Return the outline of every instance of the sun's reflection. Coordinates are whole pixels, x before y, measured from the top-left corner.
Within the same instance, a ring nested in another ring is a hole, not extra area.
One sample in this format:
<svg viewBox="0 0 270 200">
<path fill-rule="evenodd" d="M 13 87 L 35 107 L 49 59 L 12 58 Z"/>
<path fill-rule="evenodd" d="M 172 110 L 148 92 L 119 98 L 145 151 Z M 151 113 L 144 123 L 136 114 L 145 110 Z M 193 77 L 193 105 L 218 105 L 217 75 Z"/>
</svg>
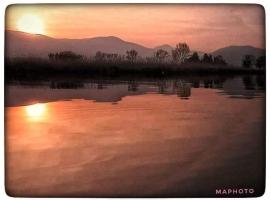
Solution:
<svg viewBox="0 0 270 200">
<path fill-rule="evenodd" d="M 34 120 L 40 120 L 44 118 L 46 114 L 47 108 L 46 109 L 46 104 L 42 103 L 38 103 L 36 104 L 31 105 L 27 106 L 26 107 L 26 114 L 29 119 Z"/>
</svg>

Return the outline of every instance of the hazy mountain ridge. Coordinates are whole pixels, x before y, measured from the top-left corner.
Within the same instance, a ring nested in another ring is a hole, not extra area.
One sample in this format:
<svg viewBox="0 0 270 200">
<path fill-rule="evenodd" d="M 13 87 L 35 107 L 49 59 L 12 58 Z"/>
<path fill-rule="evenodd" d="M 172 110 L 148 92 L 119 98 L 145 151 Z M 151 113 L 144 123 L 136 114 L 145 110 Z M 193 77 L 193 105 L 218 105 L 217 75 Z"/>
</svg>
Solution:
<svg viewBox="0 0 270 200">
<path fill-rule="evenodd" d="M 9 57 L 28 57 L 26 56 L 35 57 L 47 57 L 48 53 L 52 52 L 65 51 L 73 51 L 77 53 L 82 54 L 86 56 L 93 56 L 98 51 L 109 53 L 125 54 L 128 49 L 134 49 L 138 51 L 139 55 L 146 56 L 151 56 L 154 50 L 135 43 L 128 42 L 121 39 L 113 36 L 103 37 L 98 37 L 82 39 L 57 39 L 42 35 L 38 35 L 26 33 L 15 31 L 6 31 L 5 39 L 6 41 L 6 55 Z"/>
<path fill-rule="evenodd" d="M 219 49 L 211 53 L 213 55 L 222 55 L 225 60 L 230 64 L 238 66 L 241 66 L 242 60 L 244 56 L 248 54 L 253 55 L 257 58 L 258 57 L 262 55 L 265 55 L 265 49 L 262 49 L 246 45 L 248 46 L 230 46 L 222 48 Z"/>
<path fill-rule="evenodd" d="M 58 39 L 47 36 L 46 35 L 34 34 L 16 31 L 6 30 L 5 33 L 5 48 L 7 57 L 38 57 L 47 58 L 48 54 L 52 52 L 66 51 L 70 51 L 87 56 L 94 56 L 97 51 L 103 51 L 101 52 L 111 53 L 126 54 L 126 50 L 135 49 L 141 57 L 153 56 L 153 53 L 158 49 L 162 48 L 170 53 L 173 48 L 167 44 L 161 45 L 153 48 L 149 48 L 142 45 L 126 41 L 114 36 L 100 37 L 89 38 L 81 39 Z M 257 57 L 261 55 L 265 54 L 265 50 L 257 48 L 250 46 L 230 46 L 222 48 L 216 50 L 211 53 L 213 55 L 222 55 L 225 60 L 230 64 L 240 66 L 243 56 L 247 54 L 251 54 Z M 204 52 L 198 52 L 201 58 Z M 195 50 L 190 50 L 193 52 Z"/>
</svg>

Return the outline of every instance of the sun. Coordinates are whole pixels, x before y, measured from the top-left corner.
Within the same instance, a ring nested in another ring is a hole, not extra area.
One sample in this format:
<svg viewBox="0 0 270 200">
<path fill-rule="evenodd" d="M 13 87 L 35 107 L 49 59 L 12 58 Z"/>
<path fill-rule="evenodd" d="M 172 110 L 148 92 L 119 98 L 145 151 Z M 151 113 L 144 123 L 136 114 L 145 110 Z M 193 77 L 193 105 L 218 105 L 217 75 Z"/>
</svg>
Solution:
<svg viewBox="0 0 270 200">
<path fill-rule="evenodd" d="M 41 18 L 35 15 L 29 14 L 27 14 L 20 17 L 17 22 L 17 29 L 20 31 L 35 34 L 44 34 L 44 24 Z"/>
</svg>

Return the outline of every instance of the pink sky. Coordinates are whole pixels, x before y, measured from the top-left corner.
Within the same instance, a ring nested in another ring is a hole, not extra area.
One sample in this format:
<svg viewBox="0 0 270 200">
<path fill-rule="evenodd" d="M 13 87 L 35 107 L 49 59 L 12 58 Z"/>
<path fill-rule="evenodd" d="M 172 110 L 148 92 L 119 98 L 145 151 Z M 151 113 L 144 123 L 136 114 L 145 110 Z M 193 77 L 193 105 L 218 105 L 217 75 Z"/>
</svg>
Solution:
<svg viewBox="0 0 270 200">
<path fill-rule="evenodd" d="M 20 18 L 27 14 L 31 14 L 40 18 L 44 26 L 45 34 L 52 37 L 59 38 L 85 38 L 101 36 L 116 36 L 128 41 L 138 43 L 148 47 L 153 47 L 158 45 L 167 44 L 174 46 L 178 42 L 186 42 L 192 50 L 210 52 L 216 49 L 230 45 L 251 45 L 257 47 L 264 47 L 264 9 L 258 5 L 207 5 L 189 4 L 185 5 L 181 4 L 153 4 L 155 5 L 147 4 L 124 4 L 120 5 L 112 4 L 102 5 L 89 4 L 85 5 L 71 5 L 67 6 L 63 5 L 14 5 L 9 7 L 6 12 L 6 29 L 18 30 L 17 23 Z"/>
</svg>

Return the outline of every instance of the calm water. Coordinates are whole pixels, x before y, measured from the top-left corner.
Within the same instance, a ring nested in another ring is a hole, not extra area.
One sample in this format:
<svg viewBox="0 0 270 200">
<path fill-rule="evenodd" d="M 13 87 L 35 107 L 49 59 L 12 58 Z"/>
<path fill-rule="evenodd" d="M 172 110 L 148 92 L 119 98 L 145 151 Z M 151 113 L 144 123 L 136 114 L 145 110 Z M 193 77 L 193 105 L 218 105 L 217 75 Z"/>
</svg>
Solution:
<svg viewBox="0 0 270 200">
<path fill-rule="evenodd" d="M 222 188 L 252 188 L 255 192 L 251 196 L 260 195 L 264 189 L 265 117 L 265 87 L 264 77 L 256 76 L 247 76 L 234 78 L 182 79 L 146 81 L 97 81 L 77 82 L 57 81 L 34 84 L 24 83 L 14 83 L 6 86 L 6 187 L 8 194 L 15 196 L 83 196 L 100 197 L 111 196 L 115 197 L 162 196 L 166 197 L 179 196 L 216 196 L 215 191 Z"/>
</svg>

